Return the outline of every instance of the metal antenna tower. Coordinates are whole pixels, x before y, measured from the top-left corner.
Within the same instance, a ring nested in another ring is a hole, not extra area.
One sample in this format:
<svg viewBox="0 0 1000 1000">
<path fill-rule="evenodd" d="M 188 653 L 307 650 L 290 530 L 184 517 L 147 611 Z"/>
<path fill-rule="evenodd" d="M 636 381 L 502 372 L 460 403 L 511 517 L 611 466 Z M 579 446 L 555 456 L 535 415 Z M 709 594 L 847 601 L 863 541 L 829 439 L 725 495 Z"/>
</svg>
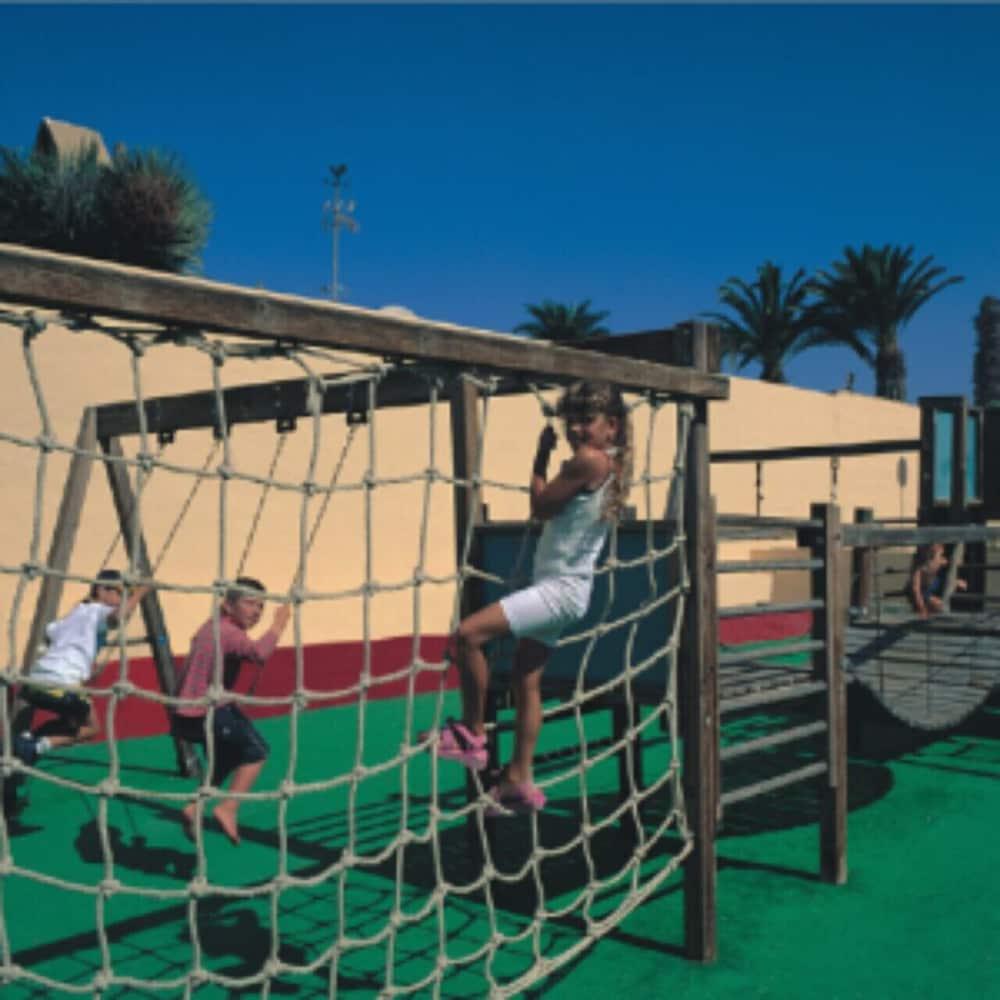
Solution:
<svg viewBox="0 0 1000 1000">
<path fill-rule="evenodd" d="M 330 285 L 323 289 L 329 293 L 332 300 L 337 302 L 344 287 L 339 284 L 339 235 L 342 227 L 355 234 L 361 228 L 351 214 L 355 209 L 355 201 L 345 200 L 342 195 L 346 191 L 347 183 L 344 179 L 348 169 L 346 164 L 329 165 L 329 176 L 324 181 L 333 191 L 333 197 L 324 203 L 323 209 L 324 217 L 324 226 L 332 232 L 332 272 Z"/>
</svg>

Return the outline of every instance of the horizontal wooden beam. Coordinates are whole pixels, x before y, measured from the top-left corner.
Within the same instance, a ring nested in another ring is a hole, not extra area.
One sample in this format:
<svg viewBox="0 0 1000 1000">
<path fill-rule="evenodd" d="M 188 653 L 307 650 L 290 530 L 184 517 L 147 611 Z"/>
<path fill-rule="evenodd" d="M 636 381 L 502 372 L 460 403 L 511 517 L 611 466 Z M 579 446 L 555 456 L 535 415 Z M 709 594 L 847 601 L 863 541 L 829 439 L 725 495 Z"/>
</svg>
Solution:
<svg viewBox="0 0 1000 1000">
<path fill-rule="evenodd" d="M 254 339 L 280 339 L 305 344 L 426 360 L 469 368 L 528 375 L 563 382 L 576 379 L 603 379 L 633 391 L 650 390 L 683 398 L 728 399 L 728 381 L 726 377 L 629 358 L 610 357 L 537 340 L 469 328 L 417 318 L 404 318 L 342 304 L 303 298 L 0 243 L 0 301 L 48 307 L 71 312 L 119 317 L 177 327 L 235 334 Z"/>
<path fill-rule="evenodd" d="M 851 524 L 843 523 L 841 527 L 841 544 L 850 547 L 864 546 L 869 547 L 905 547 L 938 542 L 945 544 L 963 542 L 1000 541 L 1000 528 L 973 524 L 945 526 L 924 526 L 913 528 L 887 528 L 874 523 L 861 523 Z"/>
<path fill-rule="evenodd" d="M 602 336 L 592 336 L 573 342 L 573 346 L 585 350 L 595 350 L 611 355 L 638 358 L 674 366 L 689 367 L 694 364 L 696 328 L 695 322 L 686 322 L 667 328 Z M 720 335 L 718 326 L 698 323 L 703 328 L 706 341 L 706 359 L 708 372 L 718 372 L 720 365 Z"/>
<path fill-rule="evenodd" d="M 855 456 L 916 451 L 920 449 L 920 439 L 892 439 L 863 442 L 780 447 L 756 449 L 723 450 L 710 452 L 711 463 L 733 463 Z"/>
<path fill-rule="evenodd" d="M 286 422 L 309 416 L 309 379 L 296 379 L 246 384 L 222 390 L 221 395 L 227 426 L 267 421 Z M 215 392 L 210 389 L 195 392 L 151 398 L 144 401 L 146 430 L 150 433 L 170 432 L 204 428 L 221 429 Z M 426 404 L 430 398 L 429 384 L 411 371 L 396 369 L 378 379 L 375 391 L 375 405 L 380 408 Z M 342 413 L 364 419 L 368 404 L 368 385 L 363 381 L 339 384 L 334 381 L 326 385 L 321 406 L 322 413 Z M 97 434 L 100 439 L 137 434 L 140 430 L 139 409 L 135 400 L 105 404 L 97 408 Z"/>
</svg>

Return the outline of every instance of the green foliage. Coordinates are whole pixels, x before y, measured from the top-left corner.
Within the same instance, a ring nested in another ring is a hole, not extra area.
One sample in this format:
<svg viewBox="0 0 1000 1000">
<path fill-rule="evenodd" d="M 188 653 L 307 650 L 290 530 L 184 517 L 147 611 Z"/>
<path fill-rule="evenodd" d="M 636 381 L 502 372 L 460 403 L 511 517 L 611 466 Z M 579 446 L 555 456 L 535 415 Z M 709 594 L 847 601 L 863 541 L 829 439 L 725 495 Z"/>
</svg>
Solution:
<svg viewBox="0 0 1000 1000">
<path fill-rule="evenodd" d="M 195 268 L 207 238 L 212 209 L 175 158 L 155 151 L 117 152 L 109 165 L 98 164 L 96 148 L 66 158 L 37 152 L 25 155 L 0 146 L 0 241 L 176 272 Z"/>
<path fill-rule="evenodd" d="M 525 305 L 525 309 L 533 319 L 518 324 L 513 332 L 524 333 L 534 338 L 558 341 L 570 341 L 608 334 L 609 330 L 602 324 L 609 314 L 605 311 L 591 311 L 589 298 L 576 305 L 566 305 L 546 299 L 539 305 Z"/>
<path fill-rule="evenodd" d="M 761 378 L 766 381 L 781 383 L 786 382 L 784 364 L 807 346 L 806 337 L 812 328 L 812 315 L 809 303 L 810 285 L 803 269 L 797 270 L 787 282 L 782 280 L 781 267 L 766 260 L 758 269 L 756 280 L 750 283 L 731 276 L 719 289 L 719 299 L 731 313 L 707 313 L 720 325 L 723 356 L 733 358 L 739 370 L 754 362 L 761 364 Z"/>
<path fill-rule="evenodd" d="M 0 148 L 0 240 L 77 254 L 92 256 L 96 233 L 99 228 L 97 205 L 101 168 L 98 164 L 96 149 L 63 158 L 34 154 L 24 157 L 9 149 Z"/>
<path fill-rule="evenodd" d="M 943 289 L 964 280 L 959 276 L 943 277 L 946 268 L 934 264 L 930 255 L 914 263 L 912 246 L 904 248 L 888 246 L 876 248 L 866 244 L 859 250 L 845 247 L 843 259 L 834 263 L 829 271 L 820 271 L 812 285 L 820 301 L 816 313 L 817 336 L 827 343 L 840 342 L 852 348 L 861 359 L 873 367 L 876 378 L 876 396 L 900 400 L 906 399 L 906 365 L 898 340 L 902 328 L 927 301 Z"/>
</svg>

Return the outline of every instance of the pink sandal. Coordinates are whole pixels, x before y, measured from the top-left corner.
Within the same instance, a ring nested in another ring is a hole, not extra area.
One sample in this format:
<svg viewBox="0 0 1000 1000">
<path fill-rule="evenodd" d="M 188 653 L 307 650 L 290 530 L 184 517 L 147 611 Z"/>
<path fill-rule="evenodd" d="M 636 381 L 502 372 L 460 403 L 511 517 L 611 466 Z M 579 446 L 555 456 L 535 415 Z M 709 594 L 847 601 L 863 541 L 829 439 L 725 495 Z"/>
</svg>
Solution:
<svg viewBox="0 0 1000 1000">
<path fill-rule="evenodd" d="M 488 766 L 488 752 L 485 735 L 477 737 L 465 724 L 449 718 L 438 735 L 437 752 L 439 757 L 459 762 L 471 770 L 480 771 Z"/>
<path fill-rule="evenodd" d="M 527 782 L 518 784 L 496 785 L 490 790 L 489 797 L 492 801 L 486 808 L 486 816 L 493 818 L 515 815 L 522 815 L 536 813 L 542 810 L 546 803 L 546 797 L 543 791 L 533 784 Z"/>
</svg>

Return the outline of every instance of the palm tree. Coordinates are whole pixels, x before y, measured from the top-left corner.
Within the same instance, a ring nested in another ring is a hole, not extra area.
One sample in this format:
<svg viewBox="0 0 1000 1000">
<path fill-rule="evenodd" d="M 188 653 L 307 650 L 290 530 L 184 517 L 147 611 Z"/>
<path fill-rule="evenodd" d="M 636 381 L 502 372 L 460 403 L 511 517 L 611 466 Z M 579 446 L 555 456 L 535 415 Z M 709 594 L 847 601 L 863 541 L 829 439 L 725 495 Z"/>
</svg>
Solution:
<svg viewBox="0 0 1000 1000">
<path fill-rule="evenodd" d="M 533 319 L 518 324 L 513 332 L 523 333 L 535 338 L 559 341 L 570 341 L 608 334 L 609 330 L 601 324 L 609 314 L 605 311 L 591 312 L 589 298 L 576 305 L 566 305 L 546 299 L 539 305 L 526 305 L 525 308 Z"/>
<path fill-rule="evenodd" d="M 0 146 L 0 242 L 10 242 L 175 272 L 194 269 L 207 237 L 212 210 L 174 157 L 153 151 L 117 151 L 109 163 L 99 162 L 96 146 L 70 156 L 38 151 L 25 155 Z"/>
<path fill-rule="evenodd" d="M 815 321 L 826 343 L 839 342 L 852 348 L 874 370 L 877 396 L 898 400 L 906 399 L 906 373 L 905 358 L 899 344 L 899 336 L 904 326 L 921 306 L 943 289 L 964 280 L 961 276 L 942 277 L 946 268 L 932 264 L 933 256 L 928 256 L 914 264 L 912 246 L 906 248 L 887 246 L 876 248 L 866 244 L 859 250 L 845 247 L 843 260 L 834 263 L 830 271 L 819 271 L 813 286 L 819 300 Z"/>
<path fill-rule="evenodd" d="M 808 345 L 806 337 L 813 325 L 809 305 L 810 284 L 803 269 L 798 269 L 786 283 L 782 279 L 781 267 L 768 260 L 758 267 L 756 280 L 750 283 L 731 276 L 719 289 L 719 299 L 734 315 L 713 312 L 705 314 L 720 322 L 723 357 L 733 357 L 739 370 L 752 362 L 761 363 L 761 379 L 771 382 L 786 382 L 784 364 Z"/>
</svg>

